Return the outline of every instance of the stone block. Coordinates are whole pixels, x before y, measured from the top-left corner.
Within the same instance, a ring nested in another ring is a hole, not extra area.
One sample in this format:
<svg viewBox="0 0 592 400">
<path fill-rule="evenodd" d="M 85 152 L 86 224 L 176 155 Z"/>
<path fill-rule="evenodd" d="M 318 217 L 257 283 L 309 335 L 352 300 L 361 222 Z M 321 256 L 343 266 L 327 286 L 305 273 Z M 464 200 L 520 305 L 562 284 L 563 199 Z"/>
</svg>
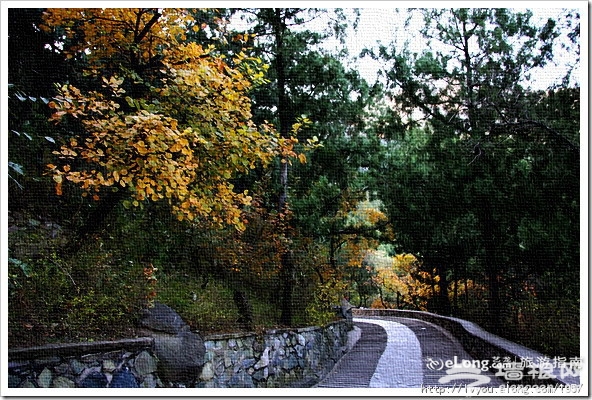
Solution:
<svg viewBox="0 0 592 400">
<path fill-rule="evenodd" d="M 212 362 L 206 362 L 203 366 L 200 377 L 200 379 L 204 381 L 208 381 L 212 379 L 213 378 L 215 374 Z"/>
<path fill-rule="evenodd" d="M 17 388 L 21 382 L 21 378 L 15 375 L 9 374 L 8 379 L 8 387 L 11 388 Z"/>
<path fill-rule="evenodd" d="M 269 351 L 270 351 L 269 347 L 266 347 L 261 356 L 260 360 L 256 363 L 254 367 L 256 370 L 259 369 L 263 368 L 269 365 Z"/>
<path fill-rule="evenodd" d="M 140 386 L 142 388 L 156 388 L 157 386 L 157 381 L 153 374 L 149 374 L 145 376 Z"/>
<path fill-rule="evenodd" d="M 255 365 L 257 361 L 253 358 L 247 358 L 241 361 L 241 367 L 246 370 L 247 369 Z"/>
<path fill-rule="evenodd" d="M 146 351 L 142 351 L 134 360 L 134 367 L 139 376 L 143 376 L 157 371 L 157 360 L 153 357 Z"/>
<path fill-rule="evenodd" d="M 19 386 L 21 388 L 37 388 L 37 387 L 34 382 L 28 379 L 24 380 Z"/>
<path fill-rule="evenodd" d="M 107 360 L 103 360 L 102 367 L 103 371 L 108 372 L 113 372 L 116 368 L 115 362 L 114 361 L 110 359 L 105 359 Z"/>
<path fill-rule="evenodd" d="M 126 366 L 120 370 L 114 372 L 113 377 L 110 383 L 109 388 L 138 388 L 139 386 L 137 381 L 135 377 L 130 370 Z"/>
<path fill-rule="evenodd" d="M 49 388 L 51 384 L 51 382 L 53 378 L 53 374 L 50 369 L 46 367 L 43 370 L 39 375 L 37 379 L 37 382 L 40 388 Z"/>
<path fill-rule="evenodd" d="M 106 388 L 109 382 L 105 374 L 95 370 L 96 371 L 92 371 L 79 381 L 79 386 L 83 388 Z"/>
<path fill-rule="evenodd" d="M 76 383 L 71 380 L 63 376 L 57 376 L 53 381 L 51 387 L 56 388 L 72 388 L 76 387 Z"/>
<path fill-rule="evenodd" d="M 61 363 L 54 368 L 54 372 L 55 370 L 56 374 L 61 375 L 66 374 L 69 370 L 69 364 L 67 363 Z"/>
<path fill-rule="evenodd" d="M 305 346 L 306 342 L 306 341 L 305 337 L 301 334 L 298 334 L 296 337 L 298 345 Z"/>
</svg>

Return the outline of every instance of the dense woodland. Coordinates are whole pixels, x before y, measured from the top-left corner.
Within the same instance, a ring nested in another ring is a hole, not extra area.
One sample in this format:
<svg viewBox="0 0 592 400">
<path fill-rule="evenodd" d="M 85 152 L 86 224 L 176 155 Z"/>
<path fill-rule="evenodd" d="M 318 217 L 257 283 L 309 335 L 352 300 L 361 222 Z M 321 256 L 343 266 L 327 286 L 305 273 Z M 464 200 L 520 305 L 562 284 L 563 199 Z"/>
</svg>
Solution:
<svg viewBox="0 0 592 400">
<path fill-rule="evenodd" d="M 158 301 L 173 307 L 196 329 L 206 333 L 323 324 L 337 317 L 333 308 L 344 296 L 356 306 L 423 310 L 469 319 L 491 331 L 554 356 L 579 356 L 580 298 L 580 85 L 569 69 L 553 88 L 531 89 L 543 67 L 557 62 L 558 52 L 569 52 L 579 64 L 579 13 L 567 10 L 541 22 L 528 11 L 501 9 L 400 10 L 424 17 L 421 33 L 430 45 L 418 53 L 402 42 L 382 43 L 355 55 L 322 47 L 327 40 L 344 42 L 356 23 L 356 10 L 322 9 L 28 9 L 9 9 L 8 168 L 9 179 L 8 256 L 9 346 L 19 346 L 67 340 L 96 340 L 134 335 L 133 322 L 141 309 Z M 352 66 L 351 58 L 380 60 L 384 67 L 375 83 L 367 81 Z M 242 19 L 246 31 L 238 32 L 229 21 Z"/>
</svg>

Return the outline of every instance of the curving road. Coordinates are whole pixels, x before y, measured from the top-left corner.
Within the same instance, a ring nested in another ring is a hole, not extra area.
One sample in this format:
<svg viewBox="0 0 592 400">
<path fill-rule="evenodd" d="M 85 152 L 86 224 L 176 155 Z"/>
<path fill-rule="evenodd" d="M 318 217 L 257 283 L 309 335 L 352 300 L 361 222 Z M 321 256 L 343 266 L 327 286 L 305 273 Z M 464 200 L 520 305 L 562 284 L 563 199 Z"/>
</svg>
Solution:
<svg viewBox="0 0 592 400">
<path fill-rule="evenodd" d="M 431 385 L 443 387 L 474 384 L 483 387 L 496 387 L 506 383 L 487 368 L 481 368 L 480 361 L 472 358 L 449 332 L 436 325 L 420 320 L 398 317 L 388 317 L 370 318 L 354 318 L 354 322 L 359 332 L 359 338 L 350 351 L 346 353 L 324 380 L 315 387 L 344 388 L 348 387 L 397 388 L 417 388 L 423 385 Z"/>
</svg>

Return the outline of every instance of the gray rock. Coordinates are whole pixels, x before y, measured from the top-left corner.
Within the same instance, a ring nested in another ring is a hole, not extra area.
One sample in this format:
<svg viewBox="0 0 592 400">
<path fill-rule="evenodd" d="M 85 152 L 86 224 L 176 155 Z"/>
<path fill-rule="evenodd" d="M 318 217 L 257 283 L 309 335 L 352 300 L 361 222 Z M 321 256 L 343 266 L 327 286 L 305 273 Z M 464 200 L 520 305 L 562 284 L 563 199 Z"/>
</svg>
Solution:
<svg viewBox="0 0 592 400">
<path fill-rule="evenodd" d="M 305 337 L 301 334 L 299 334 L 296 336 L 298 344 L 305 347 L 306 341 Z"/>
<path fill-rule="evenodd" d="M 99 366 L 94 366 L 96 367 L 85 368 L 80 375 L 77 380 L 78 384 L 83 387 L 83 381 L 89 376 L 93 374 L 95 375 L 93 376 L 99 376 L 95 373 L 101 373 L 101 367 Z"/>
<path fill-rule="evenodd" d="M 219 376 L 223 374 L 225 370 L 224 364 L 223 360 L 217 360 L 219 361 L 215 361 L 215 374 Z"/>
<path fill-rule="evenodd" d="M 205 346 L 200 336 L 192 332 L 184 331 L 174 335 L 170 335 L 159 333 L 153 335 L 154 341 L 154 348 L 153 352 L 158 359 L 158 368 L 159 376 L 163 379 L 175 382 L 183 381 L 186 379 L 195 379 L 199 370 L 203 365 L 205 361 Z"/>
<path fill-rule="evenodd" d="M 104 372 L 103 374 L 107 380 L 107 386 L 109 385 L 112 380 L 113 376 L 113 373 L 108 372 Z"/>
<path fill-rule="evenodd" d="M 51 387 L 56 388 L 72 388 L 76 387 L 75 383 L 71 380 L 67 378 L 62 376 L 57 376 L 53 381 Z"/>
<path fill-rule="evenodd" d="M 200 379 L 204 381 L 208 381 L 212 379 L 214 377 L 215 373 L 213 366 L 211 362 L 207 362 L 203 367 L 200 377 Z"/>
<path fill-rule="evenodd" d="M 37 386 L 30 380 L 28 379 L 24 381 L 18 386 L 21 388 L 36 388 Z"/>
<path fill-rule="evenodd" d="M 115 362 L 113 360 L 107 359 L 105 360 L 103 360 L 102 367 L 103 371 L 108 372 L 113 372 L 116 368 Z"/>
<path fill-rule="evenodd" d="M 298 366 L 303 369 L 306 367 L 306 363 L 304 359 L 302 358 L 298 358 Z"/>
<path fill-rule="evenodd" d="M 100 354 L 89 354 L 81 357 L 82 362 L 84 362 L 87 366 L 94 367 L 99 366 L 102 364 L 100 362 L 102 358 Z"/>
<path fill-rule="evenodd" d="M 229 386 L 233 388 L 252 388 L 256 385 L 254 385 L 252 377 L 245 372 L 243 371 L 239 373 L 232 376 L 229 381 Z"/>
<path fill-rule="evenodd" d="M 267 366 L 266 368 L 264 368 L 254 372 L 251 378 L 257 381 L 261 381 L 267 379 L 269 370 L 268 370 Z"/>
<path fill-rule="evenodd" d="M 232 364 L 232 359 L 230 354 L 226 353 L 225 352 L 224 359 L 224 366 L 227 368 L 231 366 Z"/>
<path fill-rule="evenodd" d="M 139 386 L 137 381 L 135 377 L 127 367 L 123 367 L 120 371 L 115 371 L 112 379 L 109 385 L 110 388 L 138 388 Z"/>
<path fill-rule="evenodd" d="M 21 380 L 18 376 L 10 374 L 9 373 L 8 382 L 8 387 L 11 388 L 17 388 L 21 382 Z"/>
<path fill-rule="evenodd" d="M 299 344 L 294 347 L 294 348 L 298 357 L 303 357 L 304 353 L 304 346 L 303 346 Z"/>
<path fill-rule="evenodd" d="M 40 388 L 49 388 L 51 384 L 51 382 L 53 378 L 53 374 L 50 369 L 46 367 L 43 370 L 39 375 L 37 379 L 37 382 Z"/>
<path fill-rule="evenodd" d="M 67 373 L 69 369 L 69 364 L 67 363 L 62 363 L 54 368 L 54 370 L 58 375 L 62 375 Z"/>
<path fill-rule="evenodd" d="M 79 385 L 84 388 L 103 388 L 107 387 L 108 381 L 107 377 L 99 371 L 95 370 L 88 374 L 80 381 Z"/>
<path fill-rule="evenodd" d="M 244 359 L 241 363 L 241 367 L 245 369 L 245 370 L 255 365 L 256 364 L 256 360 L 253 358 L 246 358 L 248 359 Z"/>
<path fill-rule="evenodd" d="M 262 354 L 260 360 L 253 366 L 257 370 L 263 368 L 269 365 L 269 351 L 270 351 L 269 347 L 266 347 Z"/>
<path fill-rule="evenodd" d="M 77 375 L 81 374 L 85 367 L 85 366 L 83 363 L 76 359 L 72 359 L 70 362 L 70 367 L 73 373 Z"/>
<path fill-rule="evenodd" d="M 141 376 L 143 376 L 157 371 L 157 362 L 154 357 L 153 357 L 146 351 L 142 351 L 135 359 L 134 364 L 136 372 Z"/>
<path fill-rule="evenodd" d="M 157 302 L 154 307 L 143 310 L 140 321 L 140 325 L 151 330 L 156 331 L 177 334 L 183 331 L 187 331 L 189 327 L 178 314 L 178 313 L 168 306 Z"/>
<path fill-rule="evenodd" d="M 282 368 L 286 370 L 291 370 L 298 366 L 298 362 L 297 358 L 293 355 L 291 354 L 288 358 L 284 359 L 283 362 Z"/>
<path fill-rule="evenodd" d="M 274 350 L 277 350 L 282 347 L 281 346 L 282 343 L 280 339 L 276 337 L 276 338 L 273 339 L 273 343 L 272 346 Z"/>
<path fill-rule="evenodd" d="M 145 376 L 144 379 L 141 384 L 140 387 L 145 388 L 156 388 L 157 386 L 157 381 L 153 374 L 149 374 Z"/>
</svg>

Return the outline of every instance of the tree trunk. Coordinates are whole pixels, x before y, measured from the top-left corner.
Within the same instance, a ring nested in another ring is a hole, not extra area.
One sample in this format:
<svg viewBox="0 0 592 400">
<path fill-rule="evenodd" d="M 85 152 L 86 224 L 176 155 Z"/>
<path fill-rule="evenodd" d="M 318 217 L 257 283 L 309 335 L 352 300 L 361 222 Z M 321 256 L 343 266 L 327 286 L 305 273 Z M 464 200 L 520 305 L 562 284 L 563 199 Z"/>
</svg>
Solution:
<svg viewBox="0 0 592 400">
<path fill-rule="evenodd" d="M 454 268 L 453 273 L 454 286 L 453 293 L 453 304 L 452 315 L 454 316 L 458 314 L 458 285 L 457 268 Z"/>
<path fill-rule="evenodd" d="M 438 298 L 438 312 L 443 315 L 450 315 L 450 301 L 448 295 L 448 288 L 447 269 L 443 261 L 438 263 L 437 272 L 440 277 L 439 283 L 438 285 L 439 289 Z"/>
<path fill-rule="evenodd" d="M 465 309 L 468 307 L 469 297 L 468 278 L 465 278 L 464 283 L 465 292 L 464 301 L 464 305 Z"/>
<path fill-rule="evenodd" d="M 284 36 L 287 30 L 285 17 L 282 13 L 282 9 L 274 9 L 274 21 L 273 26 L 276 45 L 276 57 L 275 61 L 278 87 L 278 94 L 279 130 L 281 138 L 288 138 L 289 136 L 291 123 L 290 119 L 291 111 L 286 86 L 286 66 L 284 42 Z M 281 258 L 282 262 L 282 273 L 280 274 L 282 278 L 282 299 L 281 322 L 285 325 L 291 325 L 293 316 L 292 309 L 294 277 L 295 274 L 291 251 L 287 249 Z M 280 165 L 279 177 L 280 181 L 280 191 L 278 201 L 278 213 L 283 214 L 286 210 L 288 195 L 288 160 L 282 159 Z"/>
<path fill-rule="evenodd" d="M 282 255 L 282 268 L 281 272 L 282 286 L 281 314 L 280 319 L 281 324 L 288 326 L 292 325 L 293 317 L 293 288 L 295 284 L 294 268 L 293 261 L 293 253 L 289 250 Z"/>
<path fill-rule="evenodd" d="M 484 232 L 488 232 L 484 245 L 485 255 L 484 253 L 485 273 L 487 278 L 489 289 L 488 308 L 490 328 L 497 333 L 501 332 L 502 312 L 502 307 L 500 293 L 499 269 L 497 259 L 498 250 L 496 243 L 496 227 L 493 219 L 493 215 L 489 199 L 485 199 L 482 209 L 482 223 L 484 226 Z"/>
</svg>

